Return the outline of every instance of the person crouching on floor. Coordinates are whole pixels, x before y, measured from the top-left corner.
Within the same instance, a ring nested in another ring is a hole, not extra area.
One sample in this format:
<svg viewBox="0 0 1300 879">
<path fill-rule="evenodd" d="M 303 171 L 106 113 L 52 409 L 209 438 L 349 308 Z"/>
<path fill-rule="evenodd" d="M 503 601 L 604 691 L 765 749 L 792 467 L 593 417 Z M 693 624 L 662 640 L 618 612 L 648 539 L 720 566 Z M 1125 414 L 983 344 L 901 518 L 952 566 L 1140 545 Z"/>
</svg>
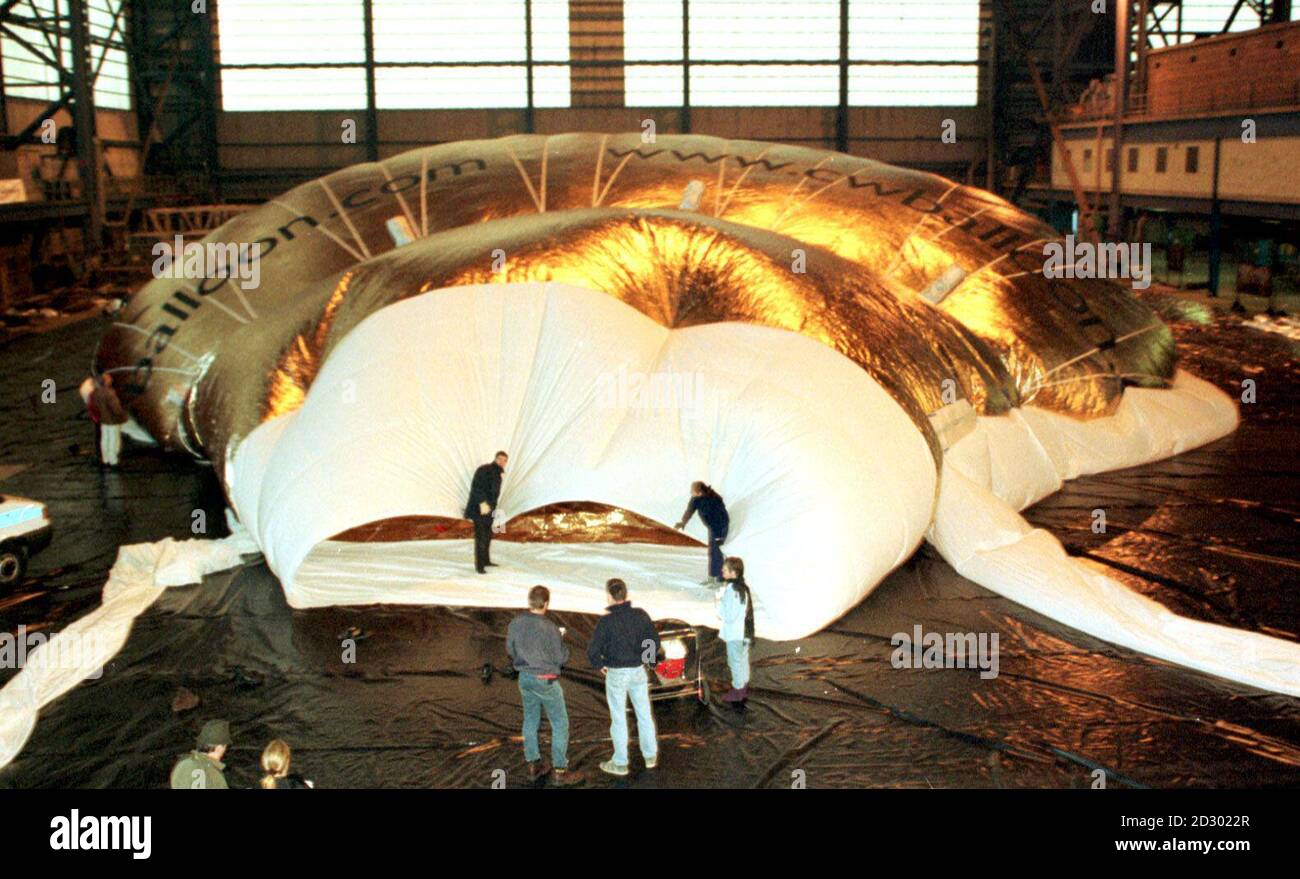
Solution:
<svg viewBox="0 0 1300 879">
<path fill-rule="evenodd" d="M 569 651 L 562 641 L 562 632 L 547 616 L 550 594 L 546 587 L 537 584 L 528 593 L 529 610 L 513 619 L 507 629 L 507 651 L 518 674 L 518 684 L 523 706 L 523 730 L 524 749 L 530 780 L 536 781 L 551 773 L 553 785 L 565 786 L 577 783 L 581 776 L 568 768 L 569 724 L 564 692 L 559 680 L 562 667 L 568 659 Z M 539 730 L 543 709 L 551 728 L 551 764 L 544 761 L 540 756 Z"/>
<path fill-rule="evenodd" d="M 725 642 L 727 661 L 732 681 L 732 687 L 723 697 L 723 701 L 734 703 L 745 701 L 749 696 L 750 662 L 749 655 L 754 636 L 754 621 L 752 596 L 744 578 L 744 562 L 738 557 L 727 557 L 722 567 L 723 587 L 719 590 L 716 607 L 721 623 L 718 636 Z"/>
</svg>

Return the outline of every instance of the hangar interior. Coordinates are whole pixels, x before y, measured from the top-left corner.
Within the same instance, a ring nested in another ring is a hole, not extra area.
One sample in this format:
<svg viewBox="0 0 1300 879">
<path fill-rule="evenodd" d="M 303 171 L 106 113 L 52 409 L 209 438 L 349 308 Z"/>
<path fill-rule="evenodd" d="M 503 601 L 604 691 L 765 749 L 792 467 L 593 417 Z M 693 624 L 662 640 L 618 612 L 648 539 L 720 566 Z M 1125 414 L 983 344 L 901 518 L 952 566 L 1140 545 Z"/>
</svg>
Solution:
<svg viewBox="0 0 1300 879">
<path fill-rule="evenodd" d="M 105 581 L 124 547 L 226 531 L 235 445 L 206 456 L 189 447 L 197 423 L 241 392 L 236 379 L 201 404 L 177 393 L 172 422 L 148 421 L 118 467 L 99 469 L 78 387 L 98 364 L 115 361 L 156 267 L 157 248 L 194 242 L 287 207 L 278 240 L 326 236 L 284 193 L 366 163 L 414 161 L 431 189 L 464 183 L 469 203 L 500 170 L 544 214 L 546 161 L 572 161 L 566 146 L 622 136 L 598 184 L 633 150 L 648 166 L 665 150 L 720 203 L 777 144 L 885 163 L 931 185 L 992 193 L 990 217 L 1013 206 L 1071 241 L 1150 248 L 1150 284 L 1132 298 L 1166 322 L 1149 371 L 1114 372 L 1113 399 L 1135 398 L 1126 425 L 1159 421 L 1161 392 L 1206 405 L 1168 417 L 1189 435 L 1122 469 L 1073 467 L 1073 450 L 1107 444 L 1062 418 L 1034 454 L 1068 460 L 1055 493 L 1027 489 L 1018 501 L 1030 526 L 1062 543 L 1075 573 L 1087 566 L 1115 582 L 1174 615 L 1296 650 L 1300 620 L 1293 594 L 1300 467 L 1295 438 L 1300 289 L 1300 9 L 1278 0 L 309 0 L 0 0 L 0 491 L 48 504 L 56 536 L 0 601 L 4 632 L 63 630 L 103 609 Z M 1095 632 L 1026 592 L 1013 600 L 949 563 L 932 531 L 882 568 L 880 587 L 839 614 L 755 645 L 756 693 L 745 712 L 664 704 L 665 772 L 635 776 L 635 786 L 782 786 L 790 769 L 807 767 L 824 786 L 1090 787 L 1097 771 L 1122 787 L 1291 787 L 1300 782 L 1300 709 L 1281 681 L 1300 668 L 1265 651 L 1238 678 L 1179 666 L 1184 651 L 1214 654 L 1218 642 L 1171 636 L 1162 655 Z M 200 716 L 220 711 L 238 727 L 230 779 L 251 787 L 263 741 L 283 734 L 323 786 L 476 786 L 501 764 L 519 772 L 517 713 L 497 668 L 515 592 L 475 602 L 371 604 L 349 591 L 362 576 L 326 570 L 304 601 L 266 564 L 248 562 L 146 601 L 106 674 L 45 702 L 27 730 L 0 716 L 0 734 L 24 745 L 0 754 L 0 787 L 158 786 Z M 391 177 L 313 193 L 313 217 L 341 218 L 330 240 L 349 253 L 373 233 L 398 254 L 355 283 L 362 292 L 397 284 L 412 225 L 351 222 L 398 188 Z M 915 627 L 998 633 L 1004 673 L 986 681 L 973 669 L 891 676 L 891 634 Z M 318 336 L 302 332 L 274 367 L 278 395 L 260 415 L 266 424 L 300 406 L 327 350 L 335 311 L 359 323 L 325 286 L 304 284 L 303 301 L 329 303 Z M 605 749 L 602 683 L 596 672 L 574 671 L 571 695 L 578 758 L 593 766 Z M 926 468 L 961 438 L 940 421 L 947 397 L 894 425 Z M 723 679 L 724 645 L 710 630 L 686 654 L 701 667 L 700 700 Z M 410 151 L 484 140 L 499 166 L 463 156 L 421 166 Z M 405 524 L 378 514 L 329 540 L 340 554 Z M 568 515 L 599 531 L 610 510 L 540 508 L 524 526 L 542 533 Z M 540 192 L 516 154 L 489 144 L 512 135 L 537 136 Z M 586 594 L 560 617 L 579 640 L 591 637 L 598 605 Z M 1022 390 L 1009 368 L 984 384 L 979 406 L 1017 408 L 986 388 Z M 344 640 L 365 640 L 373 662 L 360 673 L 336 655 Z M 1129 335 L 1047 369 L 1047 376 L 1099 353 L 1124 361 Z M 667 204 L 634 205 L 630 210 L 693 210 L 684 176 Z M 199 306 L 182 292 L 157 308 L 188 320 Z M 941 273 L 910 291 L 934 305 L 946 295 Z M 816 279 L 833 278 L 848 265 L 829 255 L 812 260 Z M 880 348 L 920 324 L 871 326 Z M 417 523 L 466 541 L 465 519 Z M 660 524 L 623 516 L 621 527 L 677 536 Z M 427 579 L 430 556 L 406 559 L 411 582 Z M 795 371 L 796 358 L 782 342 L 767 360 Z M 1011 232 L 997 223 L 979 243 L 997 248 Z M 588 242 L 577 220 L 555 239 Z M 452 264 L 423 241 L 406 250 Z M 937 484 L 911 481 L 914 494 L 938 497 Z M 293 291 L 269 285 L 288 316 Z M 1009 454 L 1002 475 L 1033 469 Z M 672 575 L 691 586 L 696 558 Z M 711 604 L 693 593 L 681 616 Z M 578 334 L 548 341 L 578 350 Z M 696 150 L 683 137 L 719 138 Z M 323 446 L 339 439 L 315 422 Z M 635 162 L 620 184 L 637 185 Z"/>
</svg>

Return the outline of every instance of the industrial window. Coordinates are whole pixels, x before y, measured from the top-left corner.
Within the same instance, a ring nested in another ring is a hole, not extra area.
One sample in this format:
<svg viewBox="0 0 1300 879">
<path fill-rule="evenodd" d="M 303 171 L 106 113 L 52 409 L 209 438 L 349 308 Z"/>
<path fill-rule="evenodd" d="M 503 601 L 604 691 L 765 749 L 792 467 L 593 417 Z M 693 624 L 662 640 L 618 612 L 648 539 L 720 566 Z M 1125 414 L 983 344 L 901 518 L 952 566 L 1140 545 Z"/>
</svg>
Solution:
<svg viewBox="0 0 1300 879">
<path fill-rule="evenodd" d="M 1166 173 L 1168 160 L 1168 148 L 1162 146 L 1157 148 L 1156 152 L 1155 171 L 1160 174 Z"/>
<path fill-rule="evenodd" d="M 528 49 L 526 0 L 443 0 L 434 6 L 423 0 L 372 0 L 376 104 L 378 108 L 508 108 L 528 105 Z M 279 0 L 271 6 L 263 0 L 222 0 L 218 17 L 224 110 L 359 109 L 367 105 L 364 4 L 359 0 Z M 569 33 L 567 0 L 531 0 L 533 77 L 533 97 L 535 106 L 569 106 Z"/>
<path fill-rule="evenodd" d="M 683 59 L 689 62 L 689 104 L 699 106 L 833 106 L 839 101 L 840 0 L 806 0 L 798 5 L 776 0 L 692 0 L 689 5 L 689 29 L 683 23 L 683 4 L 678 0 L 624 0 L 625 103 L 629 106 L 677 106 L 685 101 L 688 79 Z"/>
<path fill-rule="evenodd" d="M 3 68 L 5 95 L 10 98 L 24 98 L 46 102 L 59 101 L 65 87 L 60 78 L 59 65 L 69 71 L 72 64 L 71 42 L 68 34 L 68 0 L 26 0 L 5 14 L 6 26 L 10 33 L 0 34 L 0 64 Z M 87 17 L 90 34 L 90 67 L 94 80 L 94 103 L 101 108 L 130 109 L 132 104 L 128 62 L 123 35 L 127 14 L 123 9 L 123 0 L 88 0 Z"/>
<path fill-rule="evenodd" d="M 1108 174 L 1114 171 L 1115 163 L 1115 150 L 1112 148 L 1108 148 L 1105 153 L 1105 170 Z"/>
<path fill-rule="evenodd" d="M 1085 148 L 1083 151 L 1082 162 L 1082 171 L 1092 171 L 1093 150 L 1089 148 Z"/>
<path fill-rule="evenodd" d="M 372 0 L 375 102 L 378 108 L 567 107 L 572 101 L 571 70 L 581 61 L 582 80 L 602 81 L 596 69 L 606 64 L 620 72 L 605 79 L 627 106 L 832 106 L 839 102 L 841 83 L 841 0 L 693 0 L 629 0 L 616 4 L 608 45 L 574 61 L 569 49 L 604 26 L 609 13 L 597 9 L 570 23 L 570 0 Z M 368 103 L 364 2 L 356 0 L 221 0 L 218 21 L 223 106 L 225 110 L 360 109 Z M 851 105 L 908 106 L 974 106 L 978 97 L 981 0 L 848 0 L 847 89 Z"/>
<path fill-rule="evenodd" d="M 691 0 L 688 26 L 684 26 L 681 0 L 624 0 L 625 93 L 627 106 L 675 106 L 687 99 L 695 106 L 834 106 L 839 102 L 840 0 L 807 0 L 798 4 L 773 0 Z M 905 5 L 892 0 L 848 0 L 848 102 L 855 106 L 975 106 L 978 90 L 979 0 L 915 0 Z"/>
<path fill-rule="evenodd" d="M 366 107 L 365 46 L 362 4 L 356 0 L 278 0 L 273 5 L 260 0 L 221 0 L 218 18 L 222 103 L 225 110 L 356 109 Z"/>
<path fill-rule="evenodd" d="M 1195 146 L 1190 146 L 1186 148 L 1185 159 L 1185 172 L 1191 174 L 1197 173 L 1199 161 L 1199 147 Z"/>
<path fill-rule="evenodd" d="M 1184 33 L 1182 42 L 1191 41 L 1196 33 L 1205 33 L 1214 34 L 1221 31 L 1236 6 L 1241 6 L 1233 18 L 1230 33 L 1253 29 L 1260 26 L 1260 17 L 1250 9 L 1248 4 L 1241 4 L 1239 0 L 1181 0 L 1180 17 Z"/>
<path fill-rule="evenodd" d="M 1139 150 L 1135 147 L 1129 147 L 1127 155 L 1127 172 L 1134 173 L 1139 170 Z"/>
<path fill-rule="evenodd" d="M 528 106 L 528 37 L 526 23 L 531 15 L 534 106 L 565 107 L 570 106 L 569 49 L 569 0 L 531 0 L 531 10 L 523 0 L 444 0 L 433 6 L 425 0 L 374 0 L 376 105 L 380 108 L 520 108 Z"/>
<path fill-rule="evenodd" d="M 850 59 L 849 98 L 850 105 L 893 106 L 975 105 L 978 99 L 980 24 L 978 0 L 910 0 L 904 4 L 893 0 L 849 0 L 849 55 Z"/>
</svg>

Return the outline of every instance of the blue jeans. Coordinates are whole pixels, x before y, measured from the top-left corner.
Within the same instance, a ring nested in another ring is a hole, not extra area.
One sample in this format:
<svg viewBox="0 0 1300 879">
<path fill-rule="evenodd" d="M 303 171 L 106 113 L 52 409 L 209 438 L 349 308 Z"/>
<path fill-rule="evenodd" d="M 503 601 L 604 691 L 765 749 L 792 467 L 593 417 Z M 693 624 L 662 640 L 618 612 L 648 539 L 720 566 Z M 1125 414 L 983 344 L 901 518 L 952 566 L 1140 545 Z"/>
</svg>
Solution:
<svg viewBox="0 0 1300 879">
<path fill-rule="evenodd" d="M 519 672 L 518 685 L 523 704 L 523 731 L 525 758 L 529 763 L 540 759 L 539 733 L 541 714 L 544 708 L 551 729 L 552 767 L 559 769 L 567 769 L 567 750 L 569 738 L 569 725 L 564 694 L 558 678 L 549 682 L 527 672 Z"/>
<path fill-rule="evenodd" d="M 733 689 L 743 689 L 747 686 L 750 676 L 750 663 L 749 659 L 750 643 L 746 638 L 741 640 L 725 642 L 727 662 L 730 672 Z"/>
<path fill-rule="evenodd" d="M 729 529 L 725 528 L 717 532 L 710 529 L 708 533 L 709 576 L 715 578 L 721 578 L 724 556 L 721 548 L 727 537 Z"/>
<path fill-rule="evenodd" d="M 609 668 L 605 680 L 607 702 L 611 717 L 610 733 L 614 749 L 614 763 L 621 766 L 628 765 L 628 747 L 627 702 L 630 696 L 636 719 L 641 754 L 647 761 L 657 757 L 657 744 L 656 731 L 649 697 L 648 678 L 644 665 L 631 668 Z"/>
</svg>

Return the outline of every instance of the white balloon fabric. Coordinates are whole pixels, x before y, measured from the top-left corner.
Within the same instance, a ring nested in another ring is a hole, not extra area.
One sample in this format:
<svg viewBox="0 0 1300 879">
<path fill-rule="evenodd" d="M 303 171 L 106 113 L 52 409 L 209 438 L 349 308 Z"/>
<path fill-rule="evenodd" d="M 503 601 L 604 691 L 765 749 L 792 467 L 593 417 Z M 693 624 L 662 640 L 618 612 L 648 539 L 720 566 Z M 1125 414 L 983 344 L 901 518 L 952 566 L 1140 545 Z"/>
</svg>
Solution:
<svg viewBox="0 0 1300 879">
<path fill-rule="evenodd" d="M 1181 372 L 1168 389 L 1129 389 L 1114 416 L 1084 420 L 1026 405 L 1002 416 L 973 416 L 964 432 L 945 427 L 942 486 L 921 430 L 880 386 L 847 358 L 798 334 L 736 322 L 669 330 L 607 294 L 558 283 L 472 285 L 437 290 L 382 308 L 353 329 L 328 358 L 301 408 L 264 423 L 241 444 L 226 475 L 238 513 L 262 546 L 292 605 L 300 607 L 384 602 L 513 607 L 534 582 L 548 585 L 555 609 L 600 612 L 605 578 L 619 575 L 653 615 L 711 624 L 714 591 L 697 583 L 704 570 L 704 550 L 634 543 L 497 543 L 498 568 L 488 577 L 475 574 L 468 540 L 345 543 L 328 538 L 363 524 L 411 514 L 459 518 L 468 490 L 466 475 L 497 447 L 513 452 L 501 493 L 504 518 L 575 498 L 603 503 L 668 524 L 679 516 L 685 488 L 695 477 L 711 481 L 728 499 L 733 531 L 725 551 L 745 557 L 756 600 L 756 628 L 763 637 L 792 640 L 817 631 L 857 604 L 926 537 L 960 573 L 1015 601 L 1086 632 L 1171 661 L 1276 691 L 1300 694 L 1300 649 L 1276 639 L 1183 619 L 1069 556 L 1049 533 L 1033 530 L 1015 511 L 1055 491 L 1066 479 L 1163 458 L 1232 432 L 1237 409 L 1222 392 Z M 670 400 L 649 392 L 655 377 L 669 377 Z"/>
<path fill-rule="evenodd" d="M 556 609 L 601 611 L 606 577 L 624 576 L 636 600 L 657 616 L 712 623 L 714 592 L 698 583 L 705 574 L 705 549 L 637 544 L 497 543 L 498 567 L 489 578 L 475 573 L 467 540 L 342 544 L 327 539 L 356 526 L 402 515 L 461 517 L 468 491 L 467 475 L 499 448 L 511 452 L 500 505 L 507 518 L 554 503 L 583 500 L 625 509 L 669 526 L 679 518 L 693 479 L 711 481 L 728 501 L 733 535 L 724 549 L 745 559 L 758 595 L 756 627 L 766 637 L 788 639 L 811 634 L 850 608 L 918 547 L 932 516 L 937 486 L 935 463 L 924 437 L 901 407 L 862 369 L 824 345 L 794 333 L 744 323 L 720 323 L 670 330 L 609 295 L 559 283 L 458 286 L 407 299 L 379 310 L 350 332 L 324 364 L 302 407 L 262 424 L 241 444 L 226 475 L 237 513 L 257 538 L 294 607 L 385 602 L 518 606 L 531 584 L 550 586 Z"/>
</svg>

